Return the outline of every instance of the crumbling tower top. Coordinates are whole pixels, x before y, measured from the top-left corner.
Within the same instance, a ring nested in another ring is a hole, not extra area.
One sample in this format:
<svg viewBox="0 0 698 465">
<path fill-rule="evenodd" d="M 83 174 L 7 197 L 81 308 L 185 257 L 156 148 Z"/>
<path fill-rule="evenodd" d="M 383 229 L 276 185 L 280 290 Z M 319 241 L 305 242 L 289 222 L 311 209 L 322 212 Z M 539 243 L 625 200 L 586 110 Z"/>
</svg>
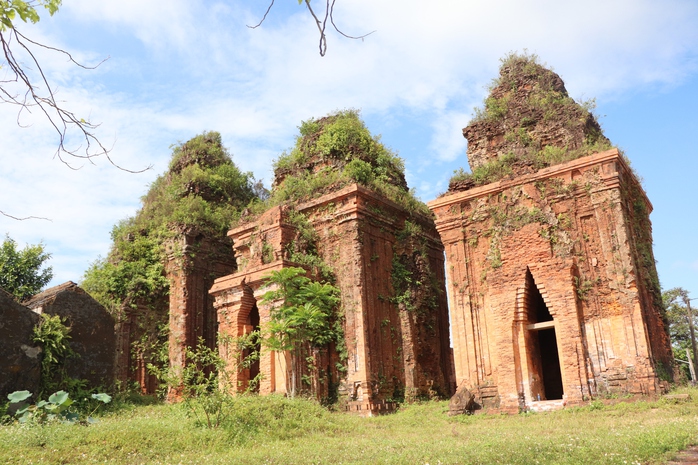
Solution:
<svg viewBox="0 0 698 465">
<path fill-rule="evenodd" d="M 349 183 L 357 182 L 371 188 L 375 181 L 382 185 L 389 184 L 403 191 L 409 191 L 404 176 L 404 162 L 383 145 L 378 138 L 372 136 L 355 110 L 343 110 L 318 119 L 313 118 L 302 123 L 295 147 L 275 161 L 273 190 L 279 189 L 289 178 L 306 178 L 316 176 L 324 177 L 328 185 L 313 195 L 317 195 L 340 189 Z"/>
<path fill-rule="evenodd" d="M 502 60 L 499 77 L 493 82 L 489 96 L 485 99 L 484 108 L 477 109 L 475 116 L 462 133 L 468 141 L 467 154 L 472 176 L 455 176 L 449 187 L 449 191 L 458 191 L 504 178 L 518 176 L 536 171 L 542 168 L 610 148 L 610 142 L 603 134 L 600 126 L 591 112 L 593 101 L 581 104 L 574 101 L 568 94 L 563 81 L 556 73 L 539 64 L 535 55 L 510 54 Z"/>
</svg>

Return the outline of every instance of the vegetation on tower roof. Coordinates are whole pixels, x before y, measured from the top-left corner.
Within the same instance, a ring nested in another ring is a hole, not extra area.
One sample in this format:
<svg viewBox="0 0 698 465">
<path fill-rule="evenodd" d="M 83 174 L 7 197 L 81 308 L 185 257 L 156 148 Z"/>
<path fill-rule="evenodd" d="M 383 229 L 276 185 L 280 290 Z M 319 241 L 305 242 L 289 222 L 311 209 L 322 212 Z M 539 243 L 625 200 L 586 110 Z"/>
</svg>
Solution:
<svg viewBox="0 0 698 465">
<path fill-rule="evenodd" d="M 364 186 L 399 204 L 408 211 L 430 216 L 431 214 L 426 205 L 417 199 L 413 191 L 408 188 L 405 180 L 403 160 L 380 142 L 380 138 L 371 134 L 356 110 L 342 110 L 319 119 L 310 119 L 301 123 L 295 146 L 288 152 L 284 152 L 274 162 L 275 179 L 270 196 L 267 200 L 258 203 L 251 208 L 251 213 L 260 213 L 273 205 L 301 203 L 337 190 L 354 183 Z"/>
<path fill-rule="evenodd" d="M 112 230 L 112 247 L 107 258 L 99 259 L 86 271 L 82 286 L 106 307 L 116 313 L 125 305 L 135 305 L 136 300 L 148 300 L 167 292 L 169 285 L 164 275 L 164 265 L 166 258 L 166 241 L 182 234 L 196 234 L 222 241 L 226 241 L 226 234 L 232 222 L 239 217 L 241 209 L 257 196 L 260 189 L 259 184 L 255 184 L 252 174 L 241 172 L 233 162 L 227 149 L 223 147 L 220 134 L 216 132 L 206 132 L 195 137 L 185 143 L 174 146 L 169 170 L 154 181 L 146 195 L 142 197 L 142 207 L 135 216 L 121 221 Z"/>
<path fill-rule="evenodd" d="M 508 178 L 537 171 L 543 168 L 568 161 L 611 148 L 611 143 L 604 135 L 592 111 L 595 106 L 594 100 L 578 103 L 569 96 L 562 80 L 558 75 L 540 63 L 536 55 L 511 53 L 501 59 L 500 75 L 493 81 L 483 107 L 475 109 L 474 116 L 464 133 L 469 143 L 468 155 L 472 171 L 468 173 L 461 169 L 456 171 L 449 184 L 449 191 L 463 190 Z"/>
</svg>

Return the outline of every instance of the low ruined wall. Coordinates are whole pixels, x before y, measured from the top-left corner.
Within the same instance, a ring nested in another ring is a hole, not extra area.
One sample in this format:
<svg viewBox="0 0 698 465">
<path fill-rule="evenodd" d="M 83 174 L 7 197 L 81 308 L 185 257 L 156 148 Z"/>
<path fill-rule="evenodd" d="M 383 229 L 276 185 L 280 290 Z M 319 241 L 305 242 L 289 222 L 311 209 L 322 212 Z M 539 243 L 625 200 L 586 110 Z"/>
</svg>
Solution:
<svg viewBox="0 0 698 465">
<path fill-rule="evenodd" d="M 41 350 L 32 340 L 33 329 L 38 322 L 39 318 L 36 314 L 26 307 L 16 302 L 11 295 L 0 289 L 0 399 L 5 402 L 7 394 L 19 390 L 28 390 L 36 395 L 39 385 L 41 365 Z"/>
<path fill-rule="evenodd" d="M 69 282 L 47 290 L 35 296 L 27 302 L 27 306 L 39 314 L 59 315 L 70 329 L 70 347 L 77 354 L 77 358 L 69 358 L 65 360 L 66 374 L 72 378 L 87 380 L 90 387 L 110 387 L 114 381 L 114 365 L 116 345 L 115 326 L 113 317 L 95 300 L 83 290 L 73 283 Z"/>
</svg>

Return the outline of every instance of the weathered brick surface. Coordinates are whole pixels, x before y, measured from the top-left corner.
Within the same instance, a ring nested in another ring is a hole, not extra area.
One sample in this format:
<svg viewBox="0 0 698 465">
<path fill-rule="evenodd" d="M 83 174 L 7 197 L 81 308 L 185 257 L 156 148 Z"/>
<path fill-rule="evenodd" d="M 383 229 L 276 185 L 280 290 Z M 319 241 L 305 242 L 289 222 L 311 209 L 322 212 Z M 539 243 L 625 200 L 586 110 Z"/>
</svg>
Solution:
<svg viewBox="0 0 698 465">
<path fill-rule="evenodd" d="M 19 390 L 28 390 L 36 395 L 38 391 L 41 368 L 41 349 L 32 340 L 33 330 L 39 318 L 34 312 L 14 300 L 13 296 L 0 289 L 0 399 L 6 402 L 7 394 Z"/>
<path fill-rule="evenodd" d="M 38 314 L 59 315 L 70 329 L 70 347 L 79 356 L 74 359 L 69 357 L 65 362 L 66 372 L 71 378 L 88 380 L 88 387 L 100 387 L 105 388 L 111 386 L 114 380 L 115 346 L 114 318 L 108 313 L 106 309 L 76 284 L 70 281 L 48 289 L 33 297 L 24 304 Z"/>
<path fill-rule="evenodd" d="M 592 113 L 571 99 L 560 76 L 531 59 L 519 58 L 506 61 L 501 68 L 497 83 L 491 90 L 485 104 L 485 117 L 474 119 L 463 131 L 463 135 L 468 139 L 467 156 L 472 171 L 507 155 L 514 155 L 519 159 L 511 166 L 512 174 L 518 176 L 535 172 L 537 168 L 529 156 L 548 146 L 564 148 L 569 151 L 581 149 L 588 143 L 608 143 Z M 456 181 L 449 186 L 449 190 L 454 191 L 469 187 Z"/>
<path fill-rule="evenodd" d="M 456 379 L 474 393 L 482 406 L 511 412 L 533 407 L 538 400 L 562 397 L 568 405 L 607 391 L 654 394 L 661 388 L 657 372 L 672 365 L 671 351 L 658 300 L 659 291 L 651 248 L 650 203 L 626 164 L 615 149 L 467 191 L 450 193 L 429 203 L 437 218 L 436 224 L 446 250 Z M 554 328 L 559 368 L 557 375 L 549 367 L 554 347 L 540 335 L 546 329 Z M 546 380 L 561 376 L 562 392 L 546 397 Z"/>
<path fill-rule="evenodd" d="M 116 325 L 116 379 L 123 383 L 136 382 L 144 393 L 155 393 L 159 386 L 157 377 L 148 370 L 148 363 L 155 363 L 152 352 L 157 345 L 161 344 L 159 327 L 166 324 L 168 329 L 167 338 L 169 365 L 176 371 L 185 366 L 186 348 L 195 348 L 201 339 L 208 348 L 216 348 L 218 331 L 216 311 L 213 306 L 213 299 L 208 292 L 215 278 L 226 275 L 235 270 L 235 260 L 228 241 L 206 237 L 195 232 L 182 232 L 167 244 L 167 261 L 165 265 L 166 275 L 170 282 L 169 293 L 161 296 L 150 296 L 134 303 L 125 302 L 122 313 Z M 178 400 L 181 394 L 178 387 L 167 392 L 169 400 Z"/>
<path fill-rule="evenodd" d="M 352 185 L 295 208 L 307 217 L 319 236 L 318 253 L 333 270 L 340 290 L 347 352 L 346 371 L 342 378 L 338 393 L 349 400 L 348 409 L 364 414 L 376 413 L 394 408 L 393 400 L 404 397 L 453 394 L 455 387 L 448 337 L 448 310 L 443 284 L 443 249 L 430 218 L 410 218 L 421 229 L 412 242 L 401 240 L 409 215 L 394 203 L 358 185 Z M 221 334 L 237 337 L 247 331 L 243 323 L 251 306 L 263 296 L 262 280 L 271 270 L 294 265 L 288 261 L 288 247 L 295 238 L 295 231 L 286 219 L 287 207 L 274 207 L 255 222 L 230 231 L 240 268 L 236 274 L 216 280 L 211 292 L 215 296 Z M 273 353 L 262 359 L 261 371 L 266 375 L 260 392 L 285 392 L 286 365 Z M 392 278 L 396 259 L 410 270 L 412 279 L 425 281 L 408 289 L 410 306 L 396 301 Z M 330 382 L 336 382 L 340 375 L 329 362 Z M 262 325 L 269 318 L 267 309 L 259 308 Z M 431 293 L 415 291 L 420 286 L 425 289 L 434 287 L 441 292 Z M 239 386 L 245 386 L 245 373 L 237 373 Z M 330 349 L 326 362 L 337 360 L 337 354 Z M 330 386 L 318 386 L 321 395 Z M 236 360 L 231 360 L 231 370 L 236 371 Z M 223 346 L 220 352 L 231 357 Z"/>
<path fill-rule="evenodd" d="M 235 270 L 235 262 L 228 243 L 224 241 L 211 240 L 201 235 L 191 234 L 181 234 L 168 244 L 168 261 L 166 267 L 167 276 L 170 281 L 169 304 L 169 338 L 168 342 L 169 366 L 177 373 L 187 364 L 186 355 L 187 348 L 195 348 L 201 340 L 206 347 L 213 349 L 217 346 L 217 318 L 212 299 L 208 292 L 215 278 L 226 275 Z M 167 396 L 173 401 L 181 396 L 180 388 L 172 388 Z"/>
</svg>

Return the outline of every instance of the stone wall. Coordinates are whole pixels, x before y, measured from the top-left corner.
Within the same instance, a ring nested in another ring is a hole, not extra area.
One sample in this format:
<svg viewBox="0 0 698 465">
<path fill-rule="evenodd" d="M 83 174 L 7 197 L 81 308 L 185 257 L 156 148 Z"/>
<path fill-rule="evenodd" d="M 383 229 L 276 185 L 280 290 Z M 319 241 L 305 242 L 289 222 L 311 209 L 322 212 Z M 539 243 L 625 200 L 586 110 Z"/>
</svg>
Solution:
<svg viewBox="0 0 698 465">
<path fill-rule="evenodd" d="M 89 387 L 109 388 L 114 380 L 115 342 L 114 319 L 101 305 L 75 283 L 69 282 L 47 289 L 33 297 L 24 304 L 38 314 L 58 315 L 70 329 L 70 347 L 77 354 L 77 358 L 67 358 L 65 362 L 66 374 L 72 378 L 86 380 Z"/>
<path fill-rule="evenodd" d="M 437 227 L 445 247 L 450 292 L 455 366 L 458 383 L 478 393 L 480 406 L 512 412 L 537 406 L 540 401 L 559 399 L 568 404 L 607 392 L 655 394 L 661 389 L 658 372 L 672 365 L 671 351 L 659 301 L 659 290 L 651 250 L 650 204 L 628 166 L 615 149 L 517 177 L 458 192 L 452 192 L 429 203 L 437 218 Z"/>
<path fill-rule="evenodd" d="M 28 390 L 36 395 L 38 393 L 41 370 L 41 349 L 32 340 L 33 330 L 39 319 L 37 315 L 26 307 L 16 302 L 12 296 L 0 288 L 0 398 L 3 402 L 7 400 L 7 394 L 19 390 Z"/>
</svg>

